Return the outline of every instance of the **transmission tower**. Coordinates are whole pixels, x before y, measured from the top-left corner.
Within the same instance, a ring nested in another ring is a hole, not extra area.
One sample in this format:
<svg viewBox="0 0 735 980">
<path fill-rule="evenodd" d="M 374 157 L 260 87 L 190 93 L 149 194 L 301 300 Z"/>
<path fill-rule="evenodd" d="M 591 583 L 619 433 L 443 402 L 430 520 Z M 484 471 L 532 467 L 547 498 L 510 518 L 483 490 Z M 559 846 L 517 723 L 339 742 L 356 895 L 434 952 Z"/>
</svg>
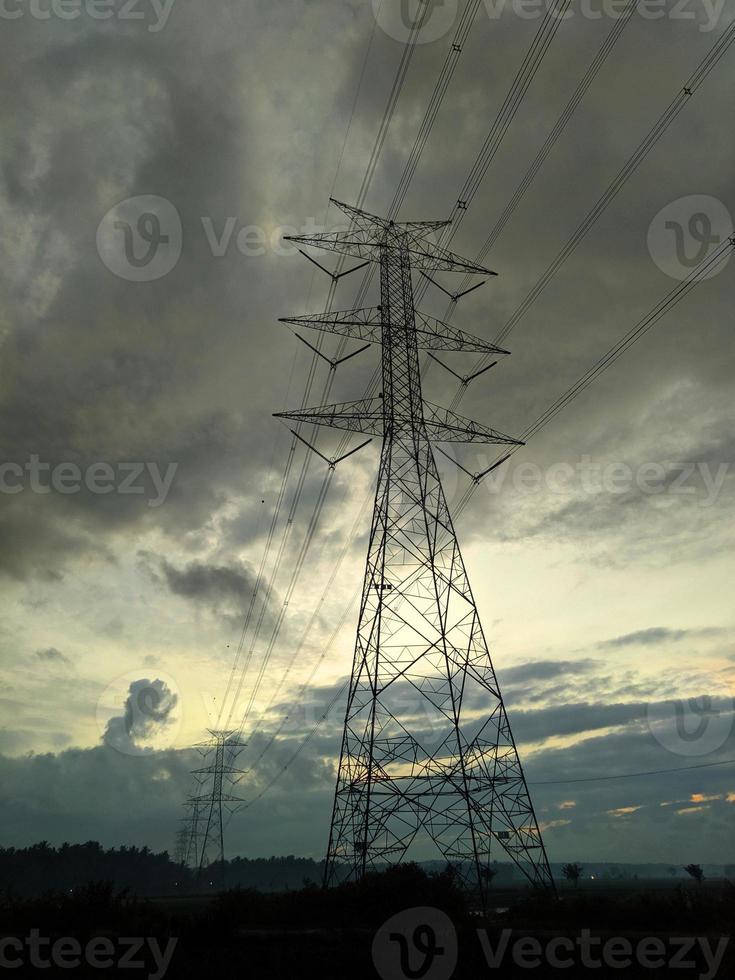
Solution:
<svg viewBox="0 0 735 980">
<path fill-rule="evenodd" d="M 418 350 L 508 353 L 414 309 L 412 270 L 431 275 L 439 271 L 495 275 L 434 244 L 428 236 L 449 222 L 393 222 L 334 201 L 351 220 L 350 231 L 294 237 L 290 240 L 379 264 L 381 300 L 376 308 L 285 318 L 284 322 L 382 346 L 382 393 L 376 398 L 280 413 L 277 417 L 382 437 L 382 447 L 326 863 L 325 884 L 358 879 L 368 871 L 403 860 L 410 846 L 433 844 L 484 904 L 489 867 L 499 845 L 533 885 L 553 891 L 554 886 L 544 846 L 434 459 L 432 443 L 484 443 L 515 446 L 520 442 L 423 400 Z"/>
<path fill-rule="evenodd" d="M 184 818 L 180 829 L 176 832 L 174 854 L 173 859 L 175 864 L 184 865 L 187 863 L 187 859 L 191 832 L 190 827 L 190 821 L 186 818 Z"/>
<path fill-rule="evenodd" d="M 210 740 L 197 748 L 205 758 L 213 756 L 211 765 L 192 771 L 201 791 L 188 799 L 185 805 L 191 808 L 187 854 L 187 862 L 197 867 L 197 877 L 200 878 L 205 868 L 215 862 L 219 862 L 222 886 L 224 883 L 225 854 L 224 843 L 224 811 L 233 812 L 246 801 L 230 792 L 247 771 L 234 767 L 238 756 L 246 744 L 239 739 L 239 731 L 209 730 Z"/>
</svg>

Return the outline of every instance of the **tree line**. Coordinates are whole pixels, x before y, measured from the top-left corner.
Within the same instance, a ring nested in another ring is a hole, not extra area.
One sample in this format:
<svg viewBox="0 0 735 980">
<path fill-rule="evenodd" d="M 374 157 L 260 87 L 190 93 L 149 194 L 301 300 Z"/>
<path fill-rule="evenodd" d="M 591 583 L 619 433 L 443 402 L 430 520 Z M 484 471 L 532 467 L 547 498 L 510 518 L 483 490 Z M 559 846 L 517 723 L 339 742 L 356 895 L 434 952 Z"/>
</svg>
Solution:
<svg viewBox="0 0 735 980">
<path fill-rule="evenodd" d="M 39 896 L 51 892 L 72 893 L 93 881 L 112 881 L 116 888 L 141 896 L 173 895 L 218 890 L 224 880 L 228 888 L 255 888 L 262 891 L 280 891 L 303 888 L 306 883 L 322 881 L 323 863 L 293 856 L 249 859 L 240 857 L 225 862 L 224 869 L 219 863 L 211 865 L 200 875 L 194 870 L 174 861 L 167 851 L 156 853 L 147 847 L 127 846 L 105 849 L 99 842 L 91 841 L 81 844 L 64 843 L 57 848 L 44 841 L 25 848 L 0 848 L 0 892 L 23 897 Z"/>
</svg>

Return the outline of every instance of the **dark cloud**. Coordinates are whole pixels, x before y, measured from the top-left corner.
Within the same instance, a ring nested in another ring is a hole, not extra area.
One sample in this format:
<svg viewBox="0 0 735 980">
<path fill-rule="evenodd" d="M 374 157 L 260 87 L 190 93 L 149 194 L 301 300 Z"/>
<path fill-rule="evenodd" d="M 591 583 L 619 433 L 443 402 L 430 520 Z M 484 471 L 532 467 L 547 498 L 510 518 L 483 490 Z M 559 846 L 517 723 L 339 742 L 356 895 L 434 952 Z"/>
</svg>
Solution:
<svg viewBox="0 0 735 980">
<path fill-rule="evenodd" d="M 0 518 L 0 575 L 21 582 L 32 578 L 51 583 L 61 581 L 66 563 L 86 551 L 90 543 L 89 535 L 77 525 L 68 522 L 65 527 L 43 512 L 37 507 L 33 513 L 26 511 L 16 497 L 9 503 L 3 500 L 5 512 Z"/>
<path fill-rule="evenodd" d="M 691 854 L 695 861 L 720 863 L 729 846 L 733 805 L 726 796 L 735 789 L 733 770 L 725 765 L 692 770 L 686 767 L 735 757 L 735 725 L 727 741 L 704 758 L 680 758 L 663 748 L 647 728 L 636 725 L 637 710 L 631 711 L 627 723 L 613 732 L 588 736 L 562 748 L 542 748 L 526 754 L 525 766 L 540 821 L 551 824 L 561 817 L 571 823 L 551 826 L 544 837 L 552 860 L 660 861 L 681 864 Z M 189 771 L 202 765 L 197 752 L 168 750 L 132 755 L 107 746 L 13 759 L 0 756 L 0 804 L 5 842 L 20 846 L 45 838 L 53 843 L 97 838 L 107 845 L 145 842 L 155 848 L 171 848 L 182 802 L 191 790 Z M 332 731 L 320 729 L 304 746 L 302 735 L 283 735 L 259 758 L 269 738 L 256 734 L 239 761 L 250 770 L 237 791 L 253 805 L 234 816 L 227 829 L 228 852 L 266 856 L 277 852 L 322 856 L 333 795 L 334 759 L 339 743 L 338 724 Z M 665 774 L 594 782 L 598 777 L 660 769 L 681 769 L 678 775 Z M 691 807 L 693 794 L 718 797 L 693 814 L 677 812 Z M 629 816 L 615 816 L 609 812 L 628 807 L 638 808 Z M 577 805 L 560 810 L 560 803 L 570 801 Z"/>
<path fill-rule="evenodd" d="M 715 628 L 695 630 L 679 630 L 662 627 L 652 627 L 602 641 L 597 645 L 601 649 L 612 649 L 630 646 L 653 646 L 667 643 L 678 642 L 686 638 L 715 636 L 720 635 L 723 631 Z"/>
<path fill-rule="evenodd" d="M 587 659 L 574 661 L 534 661 L 503 669 L 498 671 L 503 687 L 524 685 L 533 681 L 545 681 L 563 676 L 572 677 L 592 671 L 598 666 L 598 661 Z"/>
<path fill-rule="evenodd" d="M 56 664 L 70 665 L 71 661 L 60 651 L 53 647 L 35 651 L 35 655 L 41 662 Z"/>
<path fill-rule="evenodd" d="M 168 584 L 173 593 L 198 600 L 217 602 L 224 598 L 236 598 L 241 600 L 246 595 L 252 592 L 255 578 L 250 569 L 245 567 L 223 567 L 209 566 L 203 563 L 193 562 L 182 569 L 176 569 L 165 560 L 162 567 Z"/>
<path fill-rule="evenodd" d="M 649 718 L 656 718 L 660 710 L 669 706 L 671 702 L 665 701 L 563 704 L 532 710 L 512 710 L 511 721 L 516 739 L 521 742 L 542 741 L 548 738 L 568 736 L 601 729 L 647 724 Z M 702 712 L 706 715 L 718 715 L 722 712 L 733 713 L 733 699 L 703 696 L 699 699 L 708 706 Z"/>
<path fill-rule="evenodd" d="M 122 843 L 134 844 L 146 840 L 161 848 L 172 847 L 171 835 L 189 786 L 189 772 L 200 758 L 195 752 L 166 751 L 131 755 L 108 745 L 86 750 L 72 749 L 54 754 L 42 754 L 14 759 L 0 757 L 1 783 L 7 830 L 13 839 L 30 843 L 35 840 L 48 839 L 56 842 L 98 839 L 110 846 Z"/>
<path fill-rule="evenodd" d="M 679 641 L 686 637 L 690 631 L 682 630 L 674 630 L 662 627 L 654 627 L 634 632 L 601 642 L 598 646 L 602 648 L 612 648 L 636 645 L 646 646 Z"/>
<path fill-rule="evenodd" d="M 137 617 L 150 601 L 149 572 L 155 567 L 167 592 L 234 616 L 250 593 L 261 552 L 286 466 L 294 463 L 275 537 L 290 528 L 280 572 L 288 580 L 324 476 L 320 464 L 289 454 L 290 436 L 270 413 L 300 403 L 310 376 L 309 403 L 358 397 L 379 360 L 374 349 L 331 373 L 322 364 L 310 375 L 310 356 L 275 319 L 291 312 L 321 311 L 330 282 L 298 257 L 212 255 L 200 219 L 273 228 L 323 217 L 329 192 L 355 200 L 401 54 L 401 47 L 377 29 L 354 114 L 353 102 L 373 21 L 371 4 L 349 0 L 256 4 L 222 0 L 213 11 L 192 0 L 178 0 L 168 26 L 155 36 L 140 22 L 8 21 L 0 35 L 0 78 L 15 95 L 0 106 L 0 216 L 10 232 L 0 242 L 0 460 L 22 463 L 35 452 L 48 462 L 147 461 L 179 467 L 163 506 L 120 494 L 2 496 L 0 570 L 13 594 L 41 586 L 48 593 L 31 598 L 51 628 L 94 630 L 84 574 L 114 570 L 133 650 Z M 672 199 L 705 191 L 735 210 L 732 183 L 733 132 L 721 124 L 732 110 L 725 59 L 507 341 L 514 355 L 469 387 L 459 411 L 510 433 L 519 433 L 673 286 L 647 254 L 646 232 L 653 216 Z M 501 276 L 460 303 L 456 325 L 484 337 L 495 336 L 714 40 L 689 21 L 634 19 L 488 259 Z M 730 271 L 703 285 L 514 458 L 548 466 L 587 454 L 602 462 L 688 461 L 716 465 L 733 461 Z M 523 494 L 510 479 L 494 493 L 477 492 L 458 529 L 463 540 L 493 545 L 571 546 L 587 570 L 656 564 L 652 585 L 666 595 L 668 567 L 689 561 L 693 580 L 712 556 L 732 554 L 733 476 L 729 470 L 713 504 L 673 494 L 674 471 L 668 468 L 658 498 L 638 491 Z M 26 760 L 0 760 L 7 839 L 100 837 L 104 841 L 168 845 L 193 761 L 183 752 L 128 756 L 107 746 Z M 492 22 L 481 10 L 405 201 L 403 217 L 445 217 L 450 208 L 536 29 L 535 22 L 509 15 Z M 643 730 L 644 680 L 597 677 L 589 661 L 558 660 L 552 668 L 534 662 L 500 672 L 515 697 L 556 698 L 559 706 L 512 713 L 512 722 L 526 741 L 611 726 L 633 730 L 534 758 L 551 772 L 608 770 L 622 758 L 652 763 L 657 748 Z M 452 246 L 474 256 L 533 156 L 611 25 L 578 17 L 563 24 Z M 288 767 L 299 732 L 278 740 L 251 781 L 255 791 L 278 773 L 280 779 L 241 825 L 243 850 L 322 852 L 340 725 L 338 719 Z M 94 243 L 99 220 L 119 200 L 142 194 L 162 194 L 177 207 L 185 232 L 181 261 L 168 277 L 147 285 L 117 279 L 101 262 Z M 445 40 L 416 49 L 365 205 L 387 211 L 445 53 Z M 345 533 L 339 524 L 352 474 L 376 473 L 373 450 L 337 469 L 316 546 L 342 548 Z M 167 723 L 152 715 L 116 718 L 110 741 L 129 748 Z M 608 846 L 610 825 L 590 803 L 584 825 L 572 824 L 577 848 Z M 447 405 L 456 392 L 455 380 L 435 366 L 426 379 L 426 398 Z M 354 306 L 354 278 L 340 283 L 337 307 Z M 444 314 L 439 292 L 428 292 L 421 303 L 428 313 Z M 27 747 L 25 718 L 6 751 Z M 130 559 L 143 547 L 156 555 L 131 572 Z M 70 730 L 94 699 L 68 710 Z M 699 835 L 702 847 L 718 848 L 719 832 Z M 299 508 L 291 505 L 302 472 L 304 490 Z M 62 588 L 84 592 L 68 608 Z M 672 836 L 672 854 L 692 842 Z M 138 636 L 141 659 L 154 656 Z M 465 486 L 458 475 L 451 501 Z"/>
<path fill-rule="evenodd" d="M 7 76 L 32 78 L 6 112 L 33 120 L 33 126 L 10 126 L 1 161 L 8 222 L 28 227 L 28 251 L 5 263 L 9 281 L 0 406 L 0 436 L 7 459 L 23 459 L 34 450 L 48 459 L 151 459 L 180 466 L 167 506 L 153 515 L 137 499 L 83 495 L 43 504 L 45 535 L 28 533 L 2 550 L 4 562 L 28 576 L 53 569 L 84 553 L 95 554 L 112 534 L 162 526 L 175 540 L 207 526 L 214 512 L 241 489 L 260 500 L 288 450 L 270 413 L 301 397 L 280 380 L 295 351 L 289 332 L 275 325 L 276 315 L 320 304 L 319 283 L 306 263 L 272 254 L 246 259 L 235 249 L 215 260 L 200 223 L 206 215 L 220 231 L 233 215 L 239 225 L 300 224 L 323 211 L 372 25 L 370 6 L 327 0 L 294 9 L 223 3 L 217 18 L 204 18 L 194 3 L 178 3 L 166 28 L 152 36 L 145 22 L 12 22 L 2 43 Z M 513 357 L 493 373 L 492 389 L 477 383 L 467 397 L 467 412 L 510 432 L 521 428 L 628 325 L 664 283 L 645 251 L 646 225 L 662 202 L 691 189 L 691 175 L 706 172 L 708 191 L 729 199 L 729 152 L 725 138 L 713 149 L 705 134 L 718 127 L 723 95 L 715 72 L 696 114 L 688 110 L 672 132 L 678 165 L 673 171 L 657 150 L 543 300 L 512 336 Z M 502 275 L 491 291 L 471 296 L 461 311 L 463 327 L 487 336 L 513 308 L 668 98 L 713 39 L 690 24 L 633 20 L 610 62 L 627 65 L 610 86 L 600 76 L 492 256 Z M 491 118 L 497 93 L 506 87 L 537 25 L 508 16 L 494 22 L 481 12 L 406 202 L 406 214 L 444 214 L 482 139 L 476 120 Z M 694 343 L 686 314 L 673 317 L 668 344 L 654 346 L 616 375 L 617 387 L 599 393 L 593 410 L 565 416 L 562 425 L 577 445 L 608 446 L 641 429 L 637 422 L 672 384 L 686 380 L 701 406 L 697 383 L 707 381 L 710 401 L 726 388 L 723 276 L 708 285 L 709 343 Z M 529 159 L 611 24 L 573 19 L 563 27 L 493 166 L 493 174 L 467 216 L 456 247 L 473 253 L 518 179 L 518 159 Z M 111 204 L 138 193 L 163 193 L 177 206 L 186 230 L 183 258 L 170 277 L 143 287 L 117 279 L 100 264 L 93 241 L 98 222 Z M 441 43 L 417 48 L 367 205 L 379 211 L 389 202 L 439 65 Z M 347 201 L 355 196 L 400 48 L 378 29 L 335 189 Z M 618 500 L 559 511 L 542 526 L 573 536 L 622 525 Z M 700 450 L 685 450 L 685 459 L 728 459 L 727 427 L 686 407 L 683 430 L 700 437 Z M 373 369 L 375 359 L 366 355 L 335 381 L 351 398 Z M 453 382 L 437 368 L 428 383 L 439 402 L 452 398 Z M 285 48 L 303 84 L 272 76 Z M 30 499 L 14 506 L 29 528 L 41 515 L 41 501 Z M 669 57 L 677 30 L 687 30 L 688 59 Z M 234 533 L 247 539 L 254 520 L 231 518 Z M 515 534 L 513 524 L 494 517 L 492 533 Z M 553 443 L 528 452 L 542 461 L 556 453 Z M 63 349 L 75 351 L 61 372 L 53 370 Z M 246 56 L 234 37 L 259 38 Z M 297 350 L 297 381 L 310 355 Z M 66 542 L 70 514 L 80 533 Z M 323 384 L 320 377 L 309 396 L 318 403 Z M 332 38 L 329 59 L 323 59 L 323 36 Z M 299 528 L 309 520 L 307 508 L 295 518 Z M 496 58 L 484 57 L 487 43 L 496 45 Z M 217 63 L 216 78 L 203 66 Z M 486 520 L 473 526 L 487 535 Z"/>
<path fill-rule="evenodd" d="M 165 560 L 160 564 L 166 583 L 173 594 L 204 604 L 216 611 L 222 609 L 243 610 L 252 597 L 257 579 L 255 572 L 250 566 L 243 563 L 224 566 L 211 565 L 201 562 L 192 562 L 180 569 L 173 566 Z"/>
</svg>

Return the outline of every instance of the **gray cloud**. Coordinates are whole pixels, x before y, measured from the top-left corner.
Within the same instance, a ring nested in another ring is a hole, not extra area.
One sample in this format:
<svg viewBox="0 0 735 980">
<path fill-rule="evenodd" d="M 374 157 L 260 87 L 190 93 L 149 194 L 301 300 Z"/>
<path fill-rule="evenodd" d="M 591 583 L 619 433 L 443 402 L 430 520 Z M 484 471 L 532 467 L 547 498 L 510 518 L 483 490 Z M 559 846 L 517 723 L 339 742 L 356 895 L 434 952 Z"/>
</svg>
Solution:
<svg viewBox="0 0 735 980">
<path fill-rule="evenodd" d="M 162 566 L 166 581 L 170 589 L 174 594 L 198 601 L 209 603 L 216 607 L 226 601 L 241 605 L 252 594 L 256 579 L 252 569 L 244 565 L 218 566 L 208 565 L 202 562 L 193 562 L 181 569 L 177 569 L 164 559 Z"/>
<path fill-rule="evenodd" d="M 598 643 L 599 649 L 612 649 L 631 646 L 653 646 L 667 643 L 678 642 L 688 637 L 707 637 L 720 635 L 723 631 L 715 628 L 695 630 L 679 630 L 662 627 L 653 627 L 612 638 Z"/>
<path fill-rule="evenodd" d="M 666 752 L 647 730 L 636 725 L 637 710 L 616 712 L 616 719 L 628 721 L 615 732 L 589 736 L 565 748 L 542 748 L 526 754 L 525 767 L 541 822 L 568 819 L 569 825 L 555 826 L 546 832 L 546 844 L 552 860 L 658 861 L 680 863 L 691 854 L 698 861 L 721 862 L 731 835 L 732 803 L 726 802 L 727 793 L 735 790 L 735 776 L 728 766 L 691 770 L 682 768 L 693 763 Z M 20 846 L 43 838 L 52 841 L 97 839 L 108 845 L 145 842 L 155 848 L 170 848 L 182 801 L 190 790 L 189 770 L 201 766 L 201 757 L 193 751 L 156 751 L 134 756 L 106 746 L 12 759 L 0 756 L 0 805 L 4 841 Z M 237 791 L 254 804 L 234 817 L 227 829 L 228 852 L 267 856 L 274 853 L 322 854 L 333 794 L 334 756 L 340 740 L 336 725 L 334 732 L 320 730 L 293 760 L 294 752 L 302 746 L 302 735 L 280 737 L 258 764 L 254 765 L 266 743 L 265 736 L 255 736 L 240 761 L 250 772 Z M 569 781 L 629 772 L 680 768 L 680 774 L 587 783 Z M 735 728 L 726 744 L 703 760 L 707 763 L 735 756 Z M 720 797 L 692 815 L 676 812 L 691 806 L 692 794 Z M 629 817 L 614 817 L 607 812 L 623 807 L 640 807 Z M 560 802 L 572 800 L 576 805 L 561 812 Z"/>
<path fill-rule="evenodd" d="M 0 532 L 2 589 L 43 610 L 44 628 L 60 647 L 105 644 L 105 670 L 115 670 L 116 650 L 92 612 L 101 601 L 125 610 L 125 651 L 152 658 L 149 646 L 150 562 L 130 568 L 138 550 L 167 556 L 156 612 L 165 623 L 172 595 L 239 613 L 257 565 L 289 453 L 289 435 L 269 413 L 301 402 L 311 357 L 276 320 L 277 316 L 322 309 L 328 283 L 305 261 L 273 255 L 213 257 L 200 218 L 271 228 L 322 217 L 330 189 L 345 200 L 355 199 L 402 50 L 378 29 L 354 116 L 351 109 L 372 24 L 371 4 L 351 0 L 258 4 L 221 0 L 217 7 L 179 0 L 168 26 L 156 36 L 137 23 L 8 21 L 0 36 L 0 78 L 14 94 L 0 105 L 0 218 L 10 232 L 0 244 L 0 460 L 145 461 L 179 464 L 174 487 L 160 510 L 124 495 L 4 495 Z M 646 230 L 656 211 L 677 197 L 706 190 L 735 210 L 732 185 L 733 133 L 721 126 L 731 109 L 725 61 L 508 340 L 514 355 L 470 387 L 460 412 L 518 434 L 672 286 L 647 255 Z M 461 303 L 455 324 L 489 339 L 496 335 L 581 218 L 714 40 L 688 22 L 634 20 L 488 260 L 502 275 Z M 548 465 L 584 454 L 636 464 L 652 460 L 733 461 L 730 272 L 704 285 L 514 459 Z M 522 496 L 509 483 L 493 496 L 478 491 L 459 525 L 460 539 L 485 546 L 570 547 L 584 572 L 656 565 L 662 595 L 672 566 L 689 563 L 693 581 L 712 557 L 732 554 L 732 474 L 709 510 L 683 497 L 660 503 L 638 493 Z M 7 839 L 83 837 L 166 846 L 189 785 L 185 752 L 129 758 L 107 746 L 26 760 L 1 760 Z M 449 211 L 503 93 L 522 58 L 535 25 L 507 15 L 495 23 L 480 15 L 406 199 L 403 217 L 444 217 Z M 500 672 L 515 697 L 580 699 L 581 704 L 512 714 L 526 739 L 583 731 L 596 720 L 636 729 L 625 738 L 608 735 L 563 755 L 533 756 L 555 773 L 575 761 L 596 768 L 656 753 L 640 726 L 645 680 L 597 677 L 588 661 L 559 661 L 550 669 L 531 663 Z M 563 25 L 455 241 L 457 251 L 475 255 L 519 180 L 519 161 L 530 160 L 611 25 L 577 18 Z M 323 850 L 339 724 L 315 740 L 243 823 L 242 847 L 256 850 Z M 164 195 L 177 207 L 185 231 L 181 261 L 166 279 L 143 285 L 119 280 L 101 264 L 94 242 L 99 220 L 122 198 L 151 193 Z M 417 50 L 365 204 L 384 212 L 390 202 L 444 54 L 439 43 Z M 344 544 L 341 497 L 354 474 L 375 473 L 374 456 L 338 468 L 314 551 L 327 559 Z M 312 462 L 284 555 L 281 577 L 288 579 L 324 475 Z M 373 350 L 328 377 L 332 401 L 358 397 L 378 361 Z M 609 828 L 590 805 L 577 847 L 608 847 Z M 252 788 L 279 772 L 297 743 L 294 734 L 269 751 Z M 62 722 L 71 732 L 95 701 L 81 684 L 67 699 Z M 426 398 L 448 405 L 457 387 L 436 365 L 426 379 Z M 7 733 L 8 752 L 31 749 L 35 717 Z M 111 740 L 124 747 L 140 720 L 116 720 Z M 340 283 L 337 305 L 348 309 L 358 288 L 349 277 Z M 319 402 L 329 373 L 319 364 L 308 400 Z M 56 705 L 26 692 L 41 721 Z M 430 291 L 422 302 L 428 313 L 443 315 L 442 299 Z M 14 624 L 6 645 L 18 648 L 26 624 Z M 699 839 L 714 850 L 723 837 L 717 832 Z M 104 577 L 90 604 L 88 581 Z M 349 555 L 365 557 L 361 539 Z M 292 505 L 291 482 L 281 519 Z"/>
<path fill-rule="evenodd" d="M 648 701 L 642 702 L 561 704 L 534 710 L 513 710 L 510 716 L 516 739 L 520 741 L 538 741 L 548 738 L 575 735 L 594 730 L 646 724 L 649 717 L 657 717 L 657 711 L 669 705 L 668 701 Z M 700 697 L 701 703 L 708 705 L 703 714 L 731 713 L 733 709 L 733 699 Z"/>
<path fill-rule="evenodd" d="M 54 647 L 38 650 L 35 652 L 35 656 L 42 662 L 56 664 L 70 665 L 71 661 L 60 651 Z"/>
<path fill-rule="evenodd" d="M 152 750 L 146 743 L 173 723 L 173 715 L 178 703 L 178 696 L 172 692 L 163 680 L 142 678 L 131 683 L 122 716 L 111 718 L 108 722 L 104 734 L 105 744 L 121 752 L 139 753 Z"/>
<path fill-rule="evenodd" d="M 524 685 L 529 682 L 541 680 L 545 681 L 563 676 L 573 678 L 580 674 L 592 671 L 597 667 L 599 662 L 590 659 L 571 661 L 534 661 L 503 669 L 498 671 L 503 687 Z"/>
</svg>

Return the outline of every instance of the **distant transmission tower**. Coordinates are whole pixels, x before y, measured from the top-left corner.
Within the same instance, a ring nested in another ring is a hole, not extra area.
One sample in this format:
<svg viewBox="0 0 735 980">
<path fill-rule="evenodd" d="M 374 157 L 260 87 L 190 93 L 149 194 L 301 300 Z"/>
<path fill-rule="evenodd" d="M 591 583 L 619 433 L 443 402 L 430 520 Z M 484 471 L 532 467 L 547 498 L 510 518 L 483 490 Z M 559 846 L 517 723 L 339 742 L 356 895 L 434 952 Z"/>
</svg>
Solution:
<svg viewBox="0 0 735 980">
<path fill-rule="evenodd" d="M 191 808 L 186 855 L 187 862 L 197 868 L 197 877 L 201 877 L 205 868 L 216 861 L 220 863 L 221 882 L 224 886 L 224 809 L 233 812 L 246 801 L 230 792 L 246 772 L 235 767 L 236 760 L 246 743 L 240 741 L 238 731 L 208 730 L 212 739 L 198 747 L 204 757 L 213 757 L 211 764 L 192 772 L 202 791 L 190 798 L 185 805 Z"/>
<path fill-rule="evenodd" d="M 186 865 L 187 859 L 191 832 L 190 825 L 190 821 L 186 818 L 184 818 L 180 829 L 176 832 L 174 854 L 173 859 L 175 864 L 182 865 Z"/>
<path fill-rule="evenodd" d="M 430 242 L 429 236 L 448 222 L 393 222 L 334 201 L 351 218 L 351 231 L 293 237 L 293 241 L 380 263 L 381 304 L 375 308 L 287 318 L 285 322 L 382 346 L 382 392 L 379 397 L 279 414 L 283 418 L 383 437 L 382 448 L 325 872 L 325 884 L 360 878 L 369 870 L 402 860 L 411 846 L 432 843 L 484 903 L 490 861 L 497 856 L 496 841 L 535 886 L 554 890 L 549 865 L 432 451 L 432 441 L 518 445 L 518 441 L 423 400 L 418 350 L 466 351 L 499 354 L 508 352 L 414 310 L 412 270 L 493 274 Z"/>
</svg>

